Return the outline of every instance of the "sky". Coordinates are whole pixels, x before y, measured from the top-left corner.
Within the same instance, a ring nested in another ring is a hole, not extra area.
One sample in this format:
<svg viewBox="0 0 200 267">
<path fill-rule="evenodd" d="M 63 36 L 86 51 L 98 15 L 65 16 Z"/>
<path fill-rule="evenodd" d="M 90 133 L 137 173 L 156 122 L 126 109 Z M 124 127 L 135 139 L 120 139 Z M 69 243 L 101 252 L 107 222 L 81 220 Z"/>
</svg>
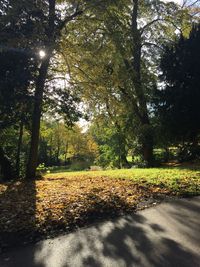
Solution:
<svg viewBox="0 0 200 267">
<path fill-rule="evenodd" d="M 174 2 L 180 4 L 184 3 L 183 2 L 183 0 L 163 0 L 166 2 Z"/>
<path fill-rule="evenodd" d="M 178 3 L 178 4 L 182 4 L 183 0 L 165 0 L 165 2 L 173 2 L 171 1 Z"/>
<path fill-rule="evenodd" d="M 164 0 L 162 1 L 168 2 L 172 1 L 181 5 L 183 4 L 184 0 Z M 195 5 L 198 6 L 200 5 L 200 0 L 197 1 L 197 2 L 194 0 L 188 0 L 187 3 L 190 4 L 194 3 L 195 1 Z"/>
</svg>

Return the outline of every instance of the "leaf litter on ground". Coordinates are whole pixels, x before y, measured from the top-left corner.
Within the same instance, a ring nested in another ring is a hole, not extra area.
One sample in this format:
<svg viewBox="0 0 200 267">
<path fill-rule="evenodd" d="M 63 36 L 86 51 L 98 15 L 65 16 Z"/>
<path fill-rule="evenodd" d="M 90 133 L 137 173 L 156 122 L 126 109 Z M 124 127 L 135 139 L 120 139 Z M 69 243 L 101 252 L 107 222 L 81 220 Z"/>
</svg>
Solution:
<svg viewBox="0 0 200 267">
<path fill-rule="evenodd" d="M 13 239 L 31 240 L 41 237 L 46 237 L 67 229 L 74 229 L 74 227 L 84 226 L 96 220 L 109 217 L 110 218 L 119 214 L 135 212 L 137 210 L 152 205 L 168 197 L 195 194 L 199 194 L 200 190 L 199 176 L 199 172 L 186 172 L 185 175 L 179 171 L 177 178 L 172 177 L 168 171 L 163 171 L 163 177 L 161 180 L 162 172 L 157 175 L 156 170 L 153 178 L 147 170 L 146 177 L 144 172 L 138 171 L 137 175 L 135 176 L 135 170 L 127 170 L 121 171 L 121 179 L 120 172 L 94 172 L 66 174 L 65 173 L 55 174 L 50 174 L 39 180 L 33 181 L 16 181 L 0 184 L 0 226 L 1 242 L 3 247 L 9 246 L 9 243 L 13 243 Z M 134 175 L 126 176 L 126 173 Z M 141 174 L 141 178 L 137 177 Z"/>
</svg>

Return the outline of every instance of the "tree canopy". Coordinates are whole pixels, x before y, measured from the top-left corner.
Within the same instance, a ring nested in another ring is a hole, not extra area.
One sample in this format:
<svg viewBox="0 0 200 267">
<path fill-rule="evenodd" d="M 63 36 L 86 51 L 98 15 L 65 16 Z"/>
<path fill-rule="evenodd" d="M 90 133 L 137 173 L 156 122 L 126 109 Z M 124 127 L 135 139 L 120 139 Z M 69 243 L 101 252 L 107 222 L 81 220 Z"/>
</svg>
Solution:
<svg viewBox="0 0 200 267">
<path fill-rule="evenodd" d="M 131 167 L 132 163 L 127 161 L 128 156 L 139 159 L 146 166 L 155 166 L 154 148 L 161 145 L 161 139 L 165 139 L 167 146 L 175 143 L 179 147 L 182 140 L 198 144 L 199 132 L 199 111 L 197 105 L 199 82 L 199 25 L 199 5 L 193 1 L 184 1 L 182 6 L 173 2 L 128 0 L 90 1 L 80 0 L 74 1 L 38 0 L 18 1 L 8 0 L 0 2 L 0 105 L 1 146 L 3 158 L 9 155 L 15 162 L 17 172 L 29 179 L 35 178 L 38 164 L 44 163 L 48 165 L 67 163 L 67 158 L 79 158 L 92 159 L 93 163 L 120 168 Z M 88 120 L 88 130 L 80 130 L 77 123 L 80 117 Z M 74 153 L 66 152 L 68 147 L 73 147 Z M 74 130 L 76 134 L 73 138 L 69 138 Z M 89 150 L 90 145 L 95 151 Z M 161 86 L 164 90 L 158 90 Z"/>
</svg>

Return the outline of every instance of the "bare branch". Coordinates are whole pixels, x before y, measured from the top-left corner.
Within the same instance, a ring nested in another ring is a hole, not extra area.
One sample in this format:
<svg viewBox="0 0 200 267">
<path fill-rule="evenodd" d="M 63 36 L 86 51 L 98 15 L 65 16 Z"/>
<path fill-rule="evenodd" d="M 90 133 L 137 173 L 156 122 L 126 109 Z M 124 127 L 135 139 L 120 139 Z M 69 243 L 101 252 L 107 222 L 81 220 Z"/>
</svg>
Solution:
<svg viewBox="0 0 200 267">
<path fill-rule="evenodd" d="M 159 21 L 163 21 L 163 19 L 161 18 L 157 18 L 148 23 L 140 29 L 141 34 L 143 34 L 143 33 L 146 29 L 147 28 L 151 26 L 153 24 Z"/>
<path fill-rule="evenodd" d="M 199 0 L 197 0 L 192 3 L 188 5 L 187 6 L 188 0 L 184 0 L 182 5 L 181 8 L 187 7 L 188 8 L 192 7 L 193 6 L 199 2 Z"/>
<path fill-rule="evenodd" d="M 79 5 L 78 3 L 75 11 L 72 15 L 68 16 L 66 16 L 64 20 L 61 22 L 59 27 L 61 31 L 63 28 L 64 28 L 67 23 L 73 20 L 78 16 L 84 13 L 83 12 L 82 10 L 79 10 Z"/>
<path fill-rule="evenodd" d="M 56 76 L 58 77 L 49 78 L 51 79 L 46 80 L 46 83 L 48 83 L 52 81 L 60 79 L 58 80 L 66 80 L 66 77 L 62 76 L 63 77 L 59 76 Z"/>
<path fill-rule="evenodd" d="M 141 45 L 144 46 L 154 46 L 159 49 L 162 50 L 164 49 L 160 46 L 154 43 L 149 42 L 145 42 Z"/>
</svg>

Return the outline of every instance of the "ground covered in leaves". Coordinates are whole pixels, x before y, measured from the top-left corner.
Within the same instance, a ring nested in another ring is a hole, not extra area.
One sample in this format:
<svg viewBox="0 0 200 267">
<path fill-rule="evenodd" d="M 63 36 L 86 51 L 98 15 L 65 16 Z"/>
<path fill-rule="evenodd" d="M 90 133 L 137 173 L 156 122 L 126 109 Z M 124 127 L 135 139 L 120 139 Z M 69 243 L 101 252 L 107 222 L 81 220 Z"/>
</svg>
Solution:
<svg viewBox="0 0 200 267">
<path fill-rule="evenodd" d="M 65 232 L 80 226 L 83 226 L 100 218 L 111 217 L 124 213 L 130 213 L 147 206 L 158 202 L 168 197 L 178 196 L 197 195 L 200 193 L 200 171 L 198 170 L 173 168 L 169 169 L 165 168 L 161 169 L 138 169 L 124 170 L 66 173 L 46 174 L 42 179 L 34 181 L 16 181 L 0 184 L 0 241 L 3 248 L 19 242 L 34 240 L 38 238 L 52 236 L 56 233 Z"/>
</svg>

